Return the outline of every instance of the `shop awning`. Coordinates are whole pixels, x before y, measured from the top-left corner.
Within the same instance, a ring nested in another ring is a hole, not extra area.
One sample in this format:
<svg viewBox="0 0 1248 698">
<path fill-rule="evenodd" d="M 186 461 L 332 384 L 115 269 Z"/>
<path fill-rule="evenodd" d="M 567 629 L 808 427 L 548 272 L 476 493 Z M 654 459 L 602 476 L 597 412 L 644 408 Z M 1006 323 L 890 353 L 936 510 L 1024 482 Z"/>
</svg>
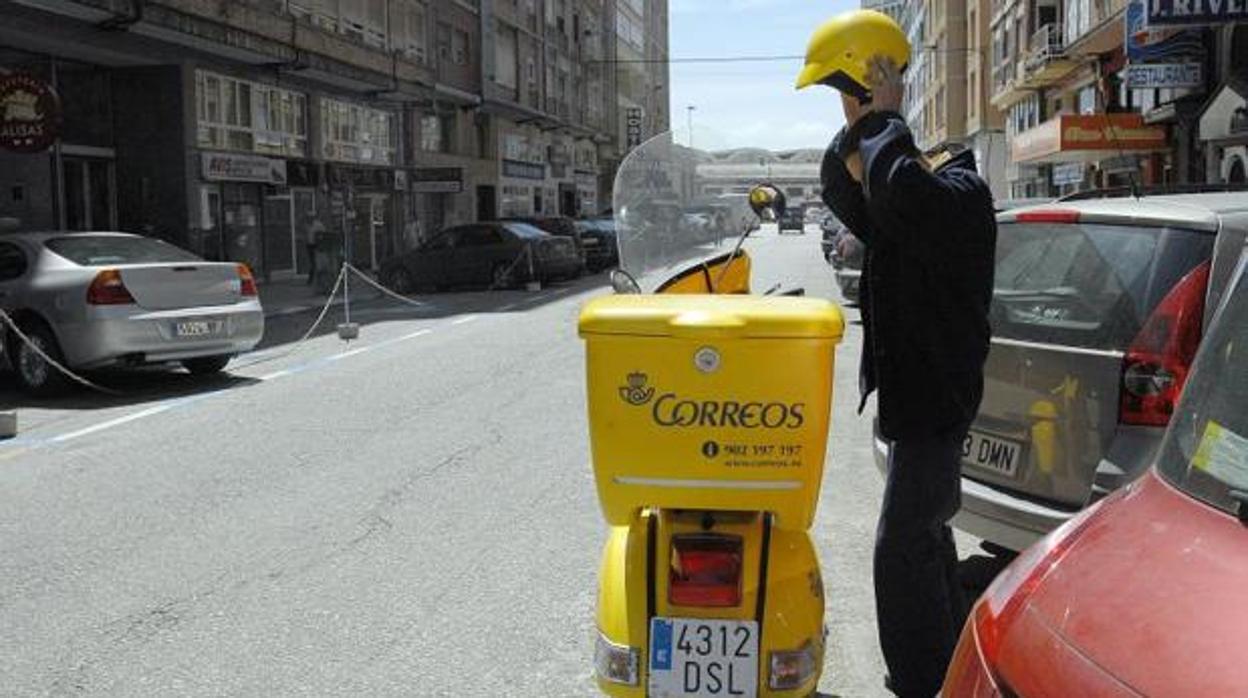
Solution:
<svg viewBox="0 0 1248 698">
<path fill-rule="evenodd" d="M 1030 130 L 1018 134 L 1010 141 L 1011 159 L 1016 162 L 1039 164 L 1070 162 L 1095 162 L 1124 155 L 1133 155 L 1167 150 L 1166 128 L 1147 125 L 1140 114 L 1102 114 L 1082 115 L 1064 114 L 1049 120 Z"/>
</svg>

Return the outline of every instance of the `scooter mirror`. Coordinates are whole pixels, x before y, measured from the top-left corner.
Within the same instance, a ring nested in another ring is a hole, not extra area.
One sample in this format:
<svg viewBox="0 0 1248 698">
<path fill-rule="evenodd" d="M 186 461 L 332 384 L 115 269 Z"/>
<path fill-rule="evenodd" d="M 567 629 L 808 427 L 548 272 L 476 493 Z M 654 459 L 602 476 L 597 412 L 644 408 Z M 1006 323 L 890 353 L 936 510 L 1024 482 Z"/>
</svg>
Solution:
<svg viewBox="0 0 1248 698">
<path fill-rule="evenodd" d="M 783 215 L 786 207 L 785 194 L 777 187 L 770 184 L 760 184 L 751 189 L 749 196 L 749 203 L 755 214 L 762 220 L 771 222 L 778 221 Z"/>
<path fill-rule="evenodd" d="M 629 273 L 620 269 L 613 269 L 610 274 L 611 285 L 616 294 L 637 294 L 641 293 L 640 285 Z"/>
</svg>

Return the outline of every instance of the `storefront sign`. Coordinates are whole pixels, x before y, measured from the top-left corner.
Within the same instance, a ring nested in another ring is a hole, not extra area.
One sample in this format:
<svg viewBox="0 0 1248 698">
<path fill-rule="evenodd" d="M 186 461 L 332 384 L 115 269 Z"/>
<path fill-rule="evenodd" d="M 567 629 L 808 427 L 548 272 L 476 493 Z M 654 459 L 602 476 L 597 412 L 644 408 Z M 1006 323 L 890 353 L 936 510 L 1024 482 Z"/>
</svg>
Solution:
<svg viewBox="0 0 1248 698">
<path fill-rule="evenodd" d="M 287 183 L 286 161 L 256 156 L 219 153 L 203 153 L 201 157 L 202 167 L 202 174 L 205 180 L 214 181 L 241 181 L 283 185 Z"/>
<path fill-rule="evenodd" d="M 1061 162 L 1071 160 L 1066 154 L 1078 154 L 1081 159 L 1095 158 L 1105 153 L 1112 154 L 1130 151 L 1152 151 L 1165 149 L 1167 145 L 1165 127 L 1145 125 L 1140 114 L 1115 114 L 1061 115 L 1015 136 L 1011 143 L 1011 158 L 1020 162 Z"/>
<path fill-rule="evenodd" d="M 1129 0 L 1124 13 L 1124 50 L 1126 59 L 1130 64 L 1150 63 L 1180 62 L 1175 59 L 1199 59 L 1204 57 L 1206 49 L 1203 39 L 1203 31 L 1199 29 L 1192 29 L 1157 27 L 1149 27 L 1147 21 L 1147 0 Z"/>
<path fill-rule="evenodd" d="M 427 193 L 459 193 L 463 191 L 463 168 L 417 168 L 412 171 L 413 184 L 411 189 L 416 192 Z"/>
<path fill-rule="evenodd" d="M 1082 182 L 1085 176 L 1085 169 L 1083 163 L 1066 163 L 1053 166 L 1052 175 L 1052 180 L 1053 184 L 1058 186 L 1072 184 L 1077 184 Z"/>
<path fill-rule="evenodd" d="M 1202 67 L 1200 63 L 1150 64 L 1127 65 L 1126 85 L 1128 89 L 1181 88 L 1193 88 L 1200 87 L 1204 84 Z"/>
<path fill-rule="evenodd" d="M 1192 25 L 1217 25 L 1248 21 L 1248 0 L 1148 0 L 1147 22 L 1150 27 Z"/>
<path fill-rule="evenodd" d="M 545 180 L 545 169 L 544 165 L 511 160 L 502 160 L 502 176 L 526 179 L 541 180 Z"/>
<path fill-rule="evenodd" d="M 15 73 L 0 76 L 0 148 L 21 153 L 36 153 L 44 151 L 55 142 L 59 134 L 62 114 L 60 101 L 55 91 L 45 82 L 28 74 Z"/>
<path fill-rule="evenodd" d="M 626 137 L 627 147 L 631 149 L 640 145 L 642 141 L 643 110 L 639 107 L 630 107 L 626 109 Z"/>
</svg>

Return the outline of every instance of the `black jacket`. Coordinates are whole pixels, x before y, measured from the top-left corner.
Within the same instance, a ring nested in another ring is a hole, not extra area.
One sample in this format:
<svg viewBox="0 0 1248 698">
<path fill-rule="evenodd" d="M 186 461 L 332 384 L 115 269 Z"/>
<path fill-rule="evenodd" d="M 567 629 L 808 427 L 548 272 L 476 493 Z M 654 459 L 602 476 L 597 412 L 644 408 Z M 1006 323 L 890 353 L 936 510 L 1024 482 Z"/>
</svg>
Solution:
<svg viewBox="0 0 1248 698">
<path fill-rule="evenodd" d="M 879 430 L 888 439 L 920 437 L 971 424 L 983 395 L 983 368 L 990 340 L 989 307 L 992 298 L 996 224 L 991 192 L 976 172 L 973 154 L 966 150 L 931 171 L 921 161 L 906 123 L 895 113 L 870 113 L 848 134 L 842 130 L 825 155 L 821 171 L 824 201 L 867 249 L 859 293 L 865 333 L 860 371 L 861 411 L 870 393 L 878 388 Z M 853 151 L 846 138 L 854 138 L 863 164 L 863 184 L 855 183 L 846 169 L 842 154 Z"/>
</svg>

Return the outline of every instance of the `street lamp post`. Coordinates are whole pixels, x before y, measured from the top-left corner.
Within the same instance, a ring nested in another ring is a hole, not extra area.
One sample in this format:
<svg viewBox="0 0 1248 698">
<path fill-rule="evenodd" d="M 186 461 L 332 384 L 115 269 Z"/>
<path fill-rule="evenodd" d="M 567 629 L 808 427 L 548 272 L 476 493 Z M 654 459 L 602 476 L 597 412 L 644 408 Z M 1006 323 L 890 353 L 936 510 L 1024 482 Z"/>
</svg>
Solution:
<svg viewBox="0 0 1248 698">
<path fill-rule="evenodd" d="M 693 120 L 693 113 L 697 107 L 693 105 L 689 105 L 687 108 L 687 115 L 689 134 L 689 147 L 692 151 L 694 147 Z"/>
</svg>

